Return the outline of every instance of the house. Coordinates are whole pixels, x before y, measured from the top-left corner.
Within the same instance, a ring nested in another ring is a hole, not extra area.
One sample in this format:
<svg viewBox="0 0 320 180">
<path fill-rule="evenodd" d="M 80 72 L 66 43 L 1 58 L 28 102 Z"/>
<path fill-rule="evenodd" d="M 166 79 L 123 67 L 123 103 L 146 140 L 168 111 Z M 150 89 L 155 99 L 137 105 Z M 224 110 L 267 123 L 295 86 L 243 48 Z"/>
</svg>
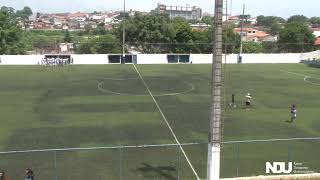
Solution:
<svg viewBox="0 0 320 180">
<path fill-rule="evenodd" d="M 72 13 L 68 14 L 68 18 L 70 19 L 85 18 L 85 19 L 89 18 L 89 14 L 88 13 L 84 13 L 78 12 L 76 13 Z"/>
<path fill-rule="evenodd" d="M 203 31 L 207 30 L 210 26 L 210 25 L 203 23 L 198 23 L 196 24 L 190 24 L 191 27 L 193 31 Z"/>
<path fill-rule="evenodd" d="M 320 37 L 320 28 L 312 28 L 310 29 L 315 36 L 316 37 Z"/>
<path fill-rule="evenodd" d="M 317 38 L 314 44 L 316 46 L 320 46 L 320 37 L 317 37 Z"/>
<path fill-rule="evenodd" d="M 36 22 L 33 23 L 34 29 L 50 29 L 51 28 L 51 24 L 46 22 L 40 21 Z"/>
<path fill-rule="evenodd" d="M 61 53 L 72 52 L 74 48 L 74 44 L 72 43 L 60 43 L 59 45 L 59 49 Z"/>
<path fill-rule="evenodd" d="M 245 41 L 262 42 L 266 41 L 273 42 L 277 41 L 277 37 L 275 37 L 263 31 L 261 31 L 255 28 L 243 28 L 242 36 L 242 40 Z M 235 32 L 241 35 L 241 28 L 235 28 L 234 31 Z"/>
<path fill-rule="evenodd" d="M 107 24 L 104 26 L 106 30 L 112 30 L 113 29 L 113 25 L 109 24 Z"/>
</svg>

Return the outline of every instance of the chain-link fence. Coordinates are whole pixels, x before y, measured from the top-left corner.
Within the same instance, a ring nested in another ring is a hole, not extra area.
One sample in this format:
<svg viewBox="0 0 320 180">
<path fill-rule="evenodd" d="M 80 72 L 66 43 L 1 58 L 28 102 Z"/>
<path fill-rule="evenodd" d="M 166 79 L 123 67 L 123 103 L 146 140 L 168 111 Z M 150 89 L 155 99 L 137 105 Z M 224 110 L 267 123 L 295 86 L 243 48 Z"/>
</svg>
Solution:
<svg viewBox="0 0 320 180">
<path fill-rule="evenodd" d="M 175 144 L 133 146 L 102 147 L 84 148 L 57 149 L 22 151 L 1 152 L 0 157 L 0 167 L 13 179 L 24 179 L 24 169 L 29 167 L 32 168 L 37 179 L 67 180 L 80 179 L 93 179 L 97 180 L 116 179 L 122 180 L 134 179 L 175 179 L 180 180 L 196 179 L 196 178 L 180 149 L 184 150 L 199 177 L 205 179 L 207 167 L 207 143 L 190 143 L 179 146 Z M 277 139 L 245 141 L 231 141 L 222 143 L 221 156 L 221 177 L 244 177 L 260 175 L 266 175 L 266 162 L 291 162 L 295 163 L 292 174 L 299 173 L 305 173 L 320 172 L 320 167 L 318 152 L 320 148 L 320 138 L 297 138 L 295 139 Z M 300 167 L 300 171 L 295 170 Z"/>
</svg>

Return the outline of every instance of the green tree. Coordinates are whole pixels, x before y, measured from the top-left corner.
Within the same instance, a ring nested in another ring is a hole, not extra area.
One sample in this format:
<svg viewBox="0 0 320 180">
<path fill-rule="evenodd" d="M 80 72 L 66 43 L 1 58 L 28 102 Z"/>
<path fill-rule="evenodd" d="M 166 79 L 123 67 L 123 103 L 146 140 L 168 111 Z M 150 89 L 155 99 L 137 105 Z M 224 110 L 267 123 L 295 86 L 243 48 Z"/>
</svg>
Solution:
<svg viewBox="0 0 320 180">
<path fill-rule="evenodd" d="M 66 43 L 71 43 L 72 42 L 72 38 L 68 30 L 66 30 L 65 33 L 64 40 L 62 40 Z"/>
<path fill-rule="evenodd" d="M 260 43 L 249 41 L 248 42 L 244 42 L 243 45 L 243 52 L 246 53 L 262 53 L 264 50 L 263 45 Z"/>
<path fill-rule="evenodd" d="M 15 9 L 11 7 L 2 6 L 0 10 L 0 11 L 8 13 L 10 15 L 14 15 L 15 13 Z"/>
<path fill-rule="evenodd" d="M 31 8 L 27 6 L 26 6 L 21 10 L 17 10 L 16 12 L 16 16 L 19 17 L 20 17 L 25 20 L 29 19 L 29 15 L 30 17 L 33 13 Z"/>
<path fill-rule="evenodd" d="M 283 46 L 284 50 L 291 52 L 299 52 L 311 50 L 315 41 L 315 37 L 309 29 L 307 25 L 299 22 L 293 22 L 288 24 L 281 30 L 279 38 L 279 43 L 284 45 Z"/>
<path fill-rule="evenodd" d="M 306 16 L 302 15 L 294 15 L 290 17 L 289 17 L 287 21 L 287 23 L 289 23 L 296 22 L 305 24 L 308 23 L 309 20 Z"/>
<path fill-rule="evenodd" d="M 223 51 L 226 53 L 234 53 L 239 52 L 241 38 L 239 34 L 234 32 L 234 27 L 230 26 L 226 28 L 223 35 Z"/>
<path fill-rule="evenodd" d="M 312 25 L 320 25 L 320 17 L 311 17 L 313 18 L 309 18 L 311 19 L 309 20 Z"/>
<path fill-rule="evenodd" d="M 282 24 L 286 22 L 285 19 L 281 18 L 282 17 L 272 16 L 265 16 L 261 15 L 257 17 L 257 25 L 260 26 L 267 27 L 271 28 L 273 26 L 271 25 L 278 24 Z"/>
<path fill-rule="evenodd" d="M 77 45 L 76 52 L 76 53 L 81 54 L 99 54 L 118 53 L 122 53 L 122 48 L 121 44 L 118 39 L 117 40 L 115 36 L 109 34 L 105 35 L 89 39 L 84 41 Z"/>
<path fill-rule="evenodd" d="M 168 45 L 162 45 L 168 43 L 173 43 L 175 36 L 175 30 L 173 25 L 170 21 L 168 16 L 166 15 L 150 14 L 152 15 L 144 15 L 137 13 L 135 16 L 127 18 L 126 20 L 121 23 L 119 27 L 115 29 L 115 33 L 118 39 L 122 39 L 122 31 L 123 23 L 125 23 L 126 31 L 126 42 L 137 47 L 141 51 L 145 53 L 154 53 L 167 52 L 171 49 Z"/>
<path fill-rule="evenodd" d="M 116 40 L 116 37 L 112 35 L 108 34 L 108 35 L 101 36 L 96 39 L 95 38 L 94 44 L 94 48 L 93 46 L 94 53 L 100 54 L 117 53 L 122 53 L 122 48 L 121 44 L 117 38 Z"/>
<path fill-rule="evenodd" d="M 191 51 L 194 46 L 193 41 L 192 31 L 191 27 L 188 22 L 184 19 L 180 17 L 177 17 L 172 20 L 173 26 L 175 31 L 174 46 L 172 49 L 172 52 L 175 53 L 187 53 Z"/>
<path fill-rule="evenodd" d="M 209 25 L 212 25 L 214 20 L 214 17 L 208 16 L 204 16 L 203 18 L 202 16 L 201 22 Z"/>
<path fill-rule="evenodd" d="M 272 25 L 269 32 L 270 32 L 271 35 L 278 35 L 280 32 L 282 28 L 282 25 L 278 24 L 279 23 L 276 23 L 272 24 Z"/>
<path fill-rule="evenodd" d="M 25 54 L 26 50 L 26 48 L 25 44 L 22 40 L 22 30 L 17 26 L 17 22 L 14 16 L 9 11 L 5 11 L 1 10 L 0 13 L 0 54 Z"/>
<path fill-rule="evenodd" d="M 77 45 L 75 50 L 77 54 L 93 54 L 94 52 L 93 45 L 94 47 L 94 41 L 92 40 L 87 40 L 85 41 L 84 41 Z"/>
</svg>

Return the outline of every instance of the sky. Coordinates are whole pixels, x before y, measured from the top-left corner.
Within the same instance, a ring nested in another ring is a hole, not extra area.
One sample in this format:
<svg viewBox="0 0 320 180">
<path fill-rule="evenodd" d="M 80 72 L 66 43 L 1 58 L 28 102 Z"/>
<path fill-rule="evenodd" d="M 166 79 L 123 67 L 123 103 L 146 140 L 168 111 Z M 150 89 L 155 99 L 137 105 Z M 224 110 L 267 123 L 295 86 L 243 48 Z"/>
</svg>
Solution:
<svg viewBox="0 0 320 180">
<path fill-rule="evenodd" d="M 246 14 L 250 14 L 254 16 L 261 15 L 269 15 L 280 16 L 286 18 L 290 17 L 291 15 L 302 14 L 309 17 L 320 16 L 320 11 L 318 10 L 320 6 L 320 0 L 233 0 L 228 0 L 228 6 L 233 15 L 241 14 L 243 4 L 246 4 Z M 95 10 L 99 11 L 110 10 L 119 10 L 123 9 L 123 0 L 48 0 L 0 0 L 0 6 L 9 6 L 17 9 L 21 9 L 25 6 L 28 6 L 32 8 L 34 12 L 79 12 L 77 11 L 86 12 L 91 12 Z M 202 8 L 204 13 L 205 12 L 213 13 L 214 9 L 214 0 L 126 0 L 127 9 L 130 9 L 144 11 L 149 11 L 156 8 L 158 2 L 168 5 L 186 5 L 186 4 L 198 6 Z M 231 6 L 231 2 L 232 1 L 232 8 Z"/>
</svg>

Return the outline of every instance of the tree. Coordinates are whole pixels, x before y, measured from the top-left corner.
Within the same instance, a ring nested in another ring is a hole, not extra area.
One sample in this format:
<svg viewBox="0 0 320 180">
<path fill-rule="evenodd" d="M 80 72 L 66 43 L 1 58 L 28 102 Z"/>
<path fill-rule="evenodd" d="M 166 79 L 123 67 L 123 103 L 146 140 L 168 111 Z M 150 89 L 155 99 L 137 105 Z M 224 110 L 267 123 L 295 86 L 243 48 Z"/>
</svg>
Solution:
<svg viewBox="0 0 320 180">
<path fill-rule="evenodd" d="M 77 54 L 93 54 L 94 52 L 93 45 L 94 47 L 94 41 L 92 40 L 87 40 L 82 42 L 78 45 L 77 45 L 75 50 Z"/>
<path fill-rule="evenodd" d="M 311 17 L 313 18 L 309 18 L 311 19 L 309 20 L 312 25 L 320 25 L 320 17 Z"/>
<path fill-rule="evenodd" d="M 108 34 L 107 35 L 101 36 L 95 38 L 89 39 L 80 43 L 77 47 L 76 52 L 79 54 L 101 54 L 116 53 L 120 53 L 122 52 L 122 48 L 121 44 L 118 39 L 117 40 L 115 36 Z"/>
<path fill-rule="evenodd" d="M 250 41 L 246 42 L 244 42 L 243 45 L 243 52 L 246 53 L 262 53 L 264 51 L 263 46 L 261 43 L 254 42 Z"/>
<path fill-rule="evenodd" d="M 284 44 L 284 50 L 291 52 L 300 52 L 312 49 L 313 45 L 315 41 L 315 37 L 309 29 L 307 25 L 299 22 L 293 22 L 288 24 L 281 30 L 279 38 L 279 43 Z"/>
<path fill-rule="evenodd" d="M 41 17 L 41 13 L 37 12 L 36 17 L 37 19 Z"/>
<path fill-rule="evenodd" d="M 154 53 L 167 52 L 171 49 L 167 45 L 163 46 L 162 44 L 168 43 L 172 43 L 175 38 L 175 31 L 173 23 L 171 23 L 169 17 L 166 15 L 150 14 L 152 15 L 144 15 L 137 13 L 135 16 L 127 18 L 126 20 L 121 23 L 119 27 L 115 29 L 115 33 L 118 39 L 122 39 L 122 31 L 123 23 L 125 23 L 126 29 L 126 42 L 130 42 L 131 44 L 135 46 L 141 51 L 145 53 Z"/>
<path fill-rule="evenodd" d="M 91 32 L 92 28 L 93 27 L 89 24 L 86 24 L 84 27 L 85 33 L 87 34 Z"/>
<path fill-rule="evenodd" d="M 26 48 L 25 44 L 22 40 L 22 31 L 17 25 L 17 21 L 10 11 L 4 10 L 2 9 L 0 12 L 0 54 L 25 54 L 26 50 Z"/>
<path fill-rule="evenodd" d="M 234 53 L 239 52 L 241 38 L 239 34 L 234 32 L 234 27 L 230 26 L 225 29 L 225 33 L 223 35 L 224 49 L 222 50 L 226 53 Z"/>
<path fill-rule="evenodd" d="M 2 6 L 0 10 L 0 11 L 5 12 L 6 12 L 10 15 L 14 15 L 15 13 L 15 9 L 11 7 Z"/>
<path fill-rule="evenodd" d="M 177 53 L 188 53 L 193 47 L 194 46 L 192 36 L 192 31 L 191 27 L 188 22 L 184 19 L 180 17 L 179 17 L 172 19 L 173 26 L 175 31 L 174 46 L 172 49 L 172 52 Z"/>
<path fill-rule="evenodd" d="M 72 38 L 68 30 L 66 30 L 65 33 L 64 40 L 62 40 L 66 43 L 71 43 L 72 42 Z"/>
<path fill-rule="evenodd" d="M 19 17 L 23 18 L 21 19 L 27 20 L 29 19 L 29 15 L 30 17 L 33 13 L 30 7 L 26 6 L 21 10 L 17 10 L 16 12 L 16 16 Z"/>
<path fill-rule="evenodd" d="M 270 29 L 270 34 L 273 35 L 278 35 L 280 32 L 282 28 L 282 25 L 278 24 L 279 23 L 276 23 L 272 24 L 272 25 Z"/>
<path fill-rule="evenodd" d="M 289 23 L 296 22 L 305 24 L 308 23 L 309 20 L 306 16 L 302 15 L 295 15 L 290 17 L 289 17 L 287 21 L 287 23 Z"/>
<path fill-rule="evenodd" d="M 204 16 L 203 18 L 202 16 L 201 22 L 209 25 L 212 25 L 214 20 L 214 17 L 208 16 Z"/>
<path fill-rule="evenodd" d="M 285 19 L 281 18 L 282 17 L 272 16 L 265 16 L 261 15 L 257 17 L 257 25 L 260 26 L 267 27 L 271 28 L 272 25 L 277 24 L 282 24 L 286 22 Z"/>
<path fill-rule="evenodd" d="M 122 53 L 122 47 L 121 43 L 117 40 L 115 36 L 109 34 L 107 35 L 101 36 L 96 39 L 94 43 L 94 52 L 98 54 L 118 53 Z"/>
</svg>

